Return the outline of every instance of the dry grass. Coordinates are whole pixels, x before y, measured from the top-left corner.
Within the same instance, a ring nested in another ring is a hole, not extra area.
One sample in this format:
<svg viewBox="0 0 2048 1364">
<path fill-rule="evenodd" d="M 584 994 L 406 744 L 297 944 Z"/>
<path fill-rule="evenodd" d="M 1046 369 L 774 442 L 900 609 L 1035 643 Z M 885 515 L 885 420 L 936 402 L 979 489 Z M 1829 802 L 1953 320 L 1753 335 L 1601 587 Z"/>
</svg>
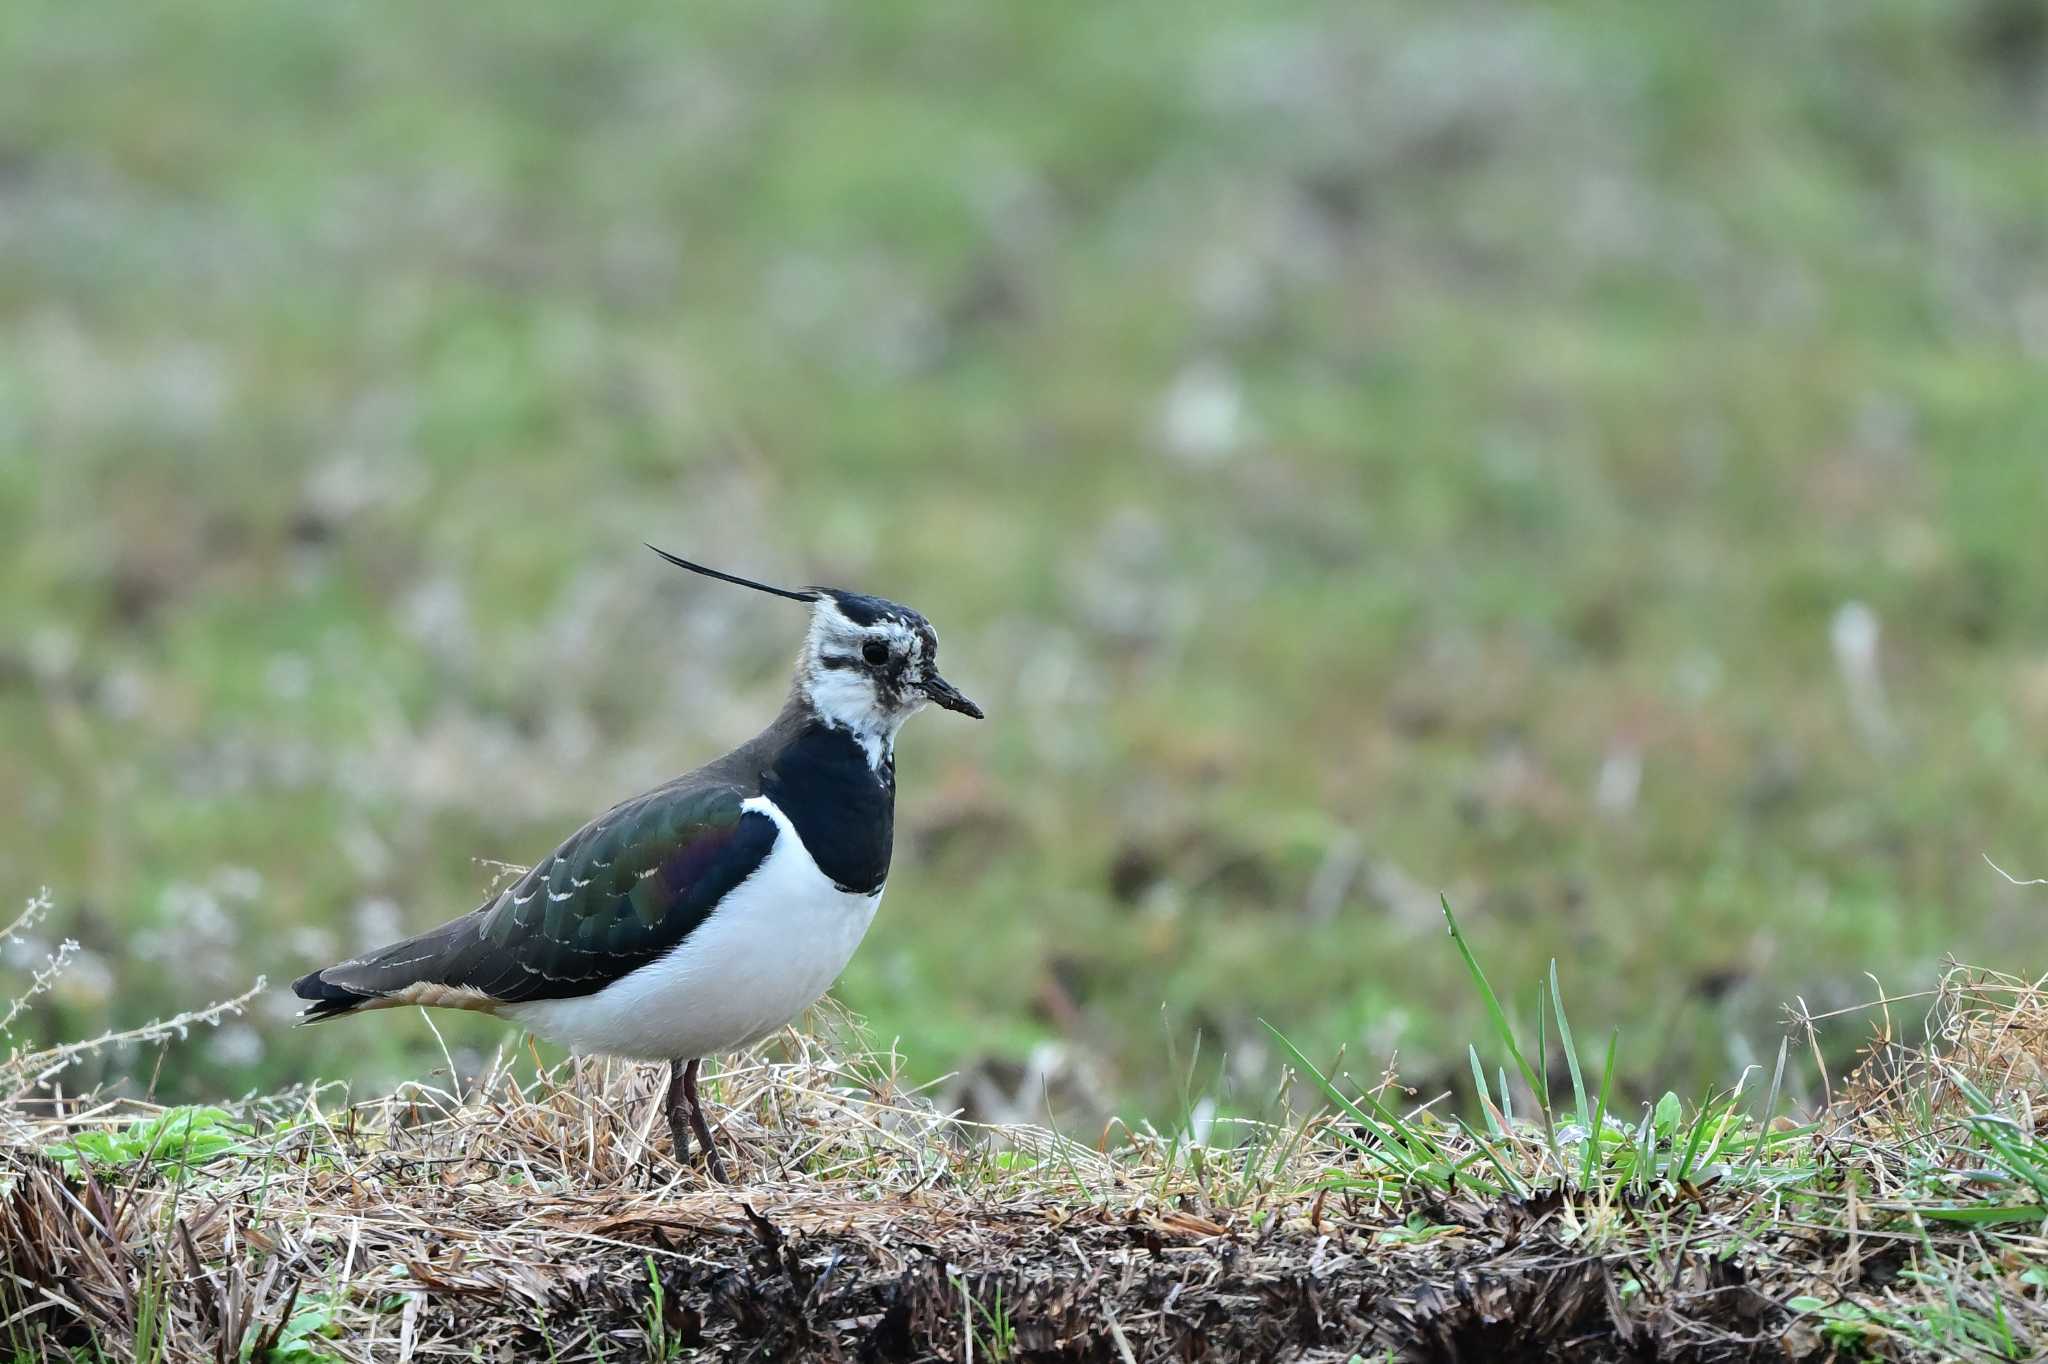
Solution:
<svg viewBox="0 0 2048 1364">
<path fill-rule="evenodd" d="M 1299 1073 L 1291 1090 L 1332 1102 L 1282 1122 L 1219 1121 L 1206 1143 L 1114 1127 L 1091 1145 L 1036 1128 L 979 1128 L 937 1112 L 900 1084 L 891 1056 L 788 1034 L 780 1056 L 727 1069 L 710 1089 L 737 1187 L 720 1188 L 668 1158 L 654 1067 L 506 1059 L 459 1088 L 421 1084 L 360 1104 L 332 1085 L 202 1111 L 58 1096 L 42 1053 L 9 1064 L 0 1206 L 0 1359 L 283 1360 L 618 1360 L 685 1357 L 928 1359 L 1546 1358 L 1566 1348 L 1588 1359 L 2031 1358 L 2046 1345 L 2048 1151 L 2035 1124 L 2048 1103 L 2048 992 L 2041 983 L 1958 969 L 1933 993 L 1924 1043 L 1908 1047 L 1883 1004 L 1871 1057 L 1829 1108 L 1802 1124 L 1775 1115 L 1777 1083 L 1616 1122 L 1607 1092 L 1574 1073 L 1572 1103 L 1519 1086 L 1519 1117 L 1493 1083 L 1475 1124 L 1386 1106 L 1401 1095 Z M 1546 1091 L 1551 1041 L 1504 1050 Z"/>
</svg>

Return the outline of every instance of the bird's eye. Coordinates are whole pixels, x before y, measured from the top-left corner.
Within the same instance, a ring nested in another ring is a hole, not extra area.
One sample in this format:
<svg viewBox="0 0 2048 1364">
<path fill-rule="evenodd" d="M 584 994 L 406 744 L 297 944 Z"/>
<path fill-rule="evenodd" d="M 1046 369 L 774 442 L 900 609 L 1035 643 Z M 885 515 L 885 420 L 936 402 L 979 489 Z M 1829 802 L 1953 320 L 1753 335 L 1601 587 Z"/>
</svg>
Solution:
<svg viewBox="0 0 2048 1364">
<path fill-rule="evenodd" d="M 862 656 L 867 663 L 874 666 L 880 666 L 886 663 L 889 657 L 889 651 L 886 645 L 879 641 L 871 640 L 864 644 L 862 651 Z"/>
</svg>

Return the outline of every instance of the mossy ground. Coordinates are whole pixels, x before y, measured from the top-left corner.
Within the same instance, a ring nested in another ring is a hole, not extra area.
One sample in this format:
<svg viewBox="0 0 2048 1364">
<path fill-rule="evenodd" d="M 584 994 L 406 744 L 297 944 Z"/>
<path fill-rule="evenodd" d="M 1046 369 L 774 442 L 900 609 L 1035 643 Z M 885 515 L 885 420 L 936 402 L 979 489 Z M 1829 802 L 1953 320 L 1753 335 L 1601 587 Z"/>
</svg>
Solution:
<svg viewBox="0 0 2048 1364">
<path fill-rule="evenodd" d="M 781 1056 L 728 1068 L 711 1089 L 732 1187 L 670 1160 L 656 1068 L 589 1062 L 537 1072 L 531 1055 L 504 1056 L 479 1078 L 353 1103 L 341 1086 L 310 1087 L 228 1108 L 148 1110 L 52 1095 L 46 1056 L 9 1062 L 0 1173 L 0 1304 L 13 1363 L 158 1361 L 789 1359 L 1054 1361 L 1409 1360 L 2024 1360 L 2048 1345 L 2048 1149 L 2038 1119 L 2048 1108 L 2048 1000 L 2038 982 L 1956 969 L 1927 1001 L 1927 1045 L 1908 1045 L 1890 1031 L 1891 999 L 1865 1010 L 1866 1060 L 1824 1109 L 1792 1117 L 1781 1110 L 1796 1052 L 1690 1104 L 1675 1094 L 1634 1114 L 1613 1088 L 1614 1054 L 1579 1056 L 1561 998 L 1548 1000 L 1554 1027 L 1520 1037 L 1506 1022 L 1471 1052 L 1476 1106 L 1325 1073 L 1291 1048 L 1266 1115 L 1168 1130 L 1114 1125 L 1093 1142 L 1035 1127 L 974 1125 L 940 1113 L 905 1087 L 898 1057 L 788 1037 Z M 1487 1013 L 1495 1000 L 1476 964 L 1469 974 Z M 1555 1057 L 1569 1086 L 1545 1079 Z"/>
</svg>

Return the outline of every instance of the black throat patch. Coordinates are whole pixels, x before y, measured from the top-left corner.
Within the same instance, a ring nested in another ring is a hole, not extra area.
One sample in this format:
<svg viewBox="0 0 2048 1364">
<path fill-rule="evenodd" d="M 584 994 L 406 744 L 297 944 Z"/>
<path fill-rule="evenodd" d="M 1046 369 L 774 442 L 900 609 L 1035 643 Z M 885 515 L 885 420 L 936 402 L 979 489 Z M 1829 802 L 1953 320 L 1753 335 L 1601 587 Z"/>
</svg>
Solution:
<svg viewBox="0 0 2048 1364">
<path fill-rule="evenodd" d="M 872 768 L 859 742 L 844 730 L 814 721 L 780 752 L 761 777 L 761 792 L 785 813 L 820 870 L 842 890 L 866 895 L 879 890 L 887 877 L 892 853 L 894 785 L 893 758 L 885 758 L 878 771 Z"/>
</svg>

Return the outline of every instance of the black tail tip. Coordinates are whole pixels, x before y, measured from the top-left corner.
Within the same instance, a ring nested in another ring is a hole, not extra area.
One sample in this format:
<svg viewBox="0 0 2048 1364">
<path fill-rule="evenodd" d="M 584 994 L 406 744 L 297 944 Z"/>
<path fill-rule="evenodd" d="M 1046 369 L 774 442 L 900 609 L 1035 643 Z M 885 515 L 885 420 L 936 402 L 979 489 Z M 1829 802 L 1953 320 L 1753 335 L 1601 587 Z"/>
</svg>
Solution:
<svg viewBox="0 0 2048 1364">
<path fill-rule="evenodd" d="M 297 1020 L 302 1023 L 310 1023 L 346 1014 L 375 997 L 369 994 L 326 981 L 320 971 L 314 971 L 293 982 L 292 989 L 297 996 L 311 1002 Z"/>
</svg>

